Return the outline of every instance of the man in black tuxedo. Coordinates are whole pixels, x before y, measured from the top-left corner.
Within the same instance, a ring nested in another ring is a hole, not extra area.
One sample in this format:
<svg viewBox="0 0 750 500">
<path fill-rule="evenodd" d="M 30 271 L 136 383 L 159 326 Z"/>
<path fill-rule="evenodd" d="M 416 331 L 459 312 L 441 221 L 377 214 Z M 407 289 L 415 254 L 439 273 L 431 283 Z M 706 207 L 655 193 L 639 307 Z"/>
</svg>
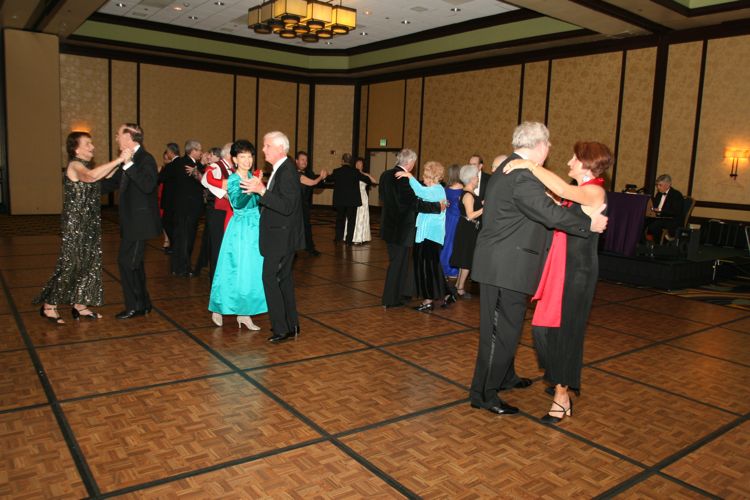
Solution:
<svg viewBox="0 0 750 500">
<path fill-rule="evenodd" d="M 487 187 L 490 177 L 490 175 L 484 172 L 484 166 L 483 159 L 481 155 L 475 153 L 475 154 L 471 156 L 469 160 L 469 164 L 476 166 L 479 172 L 478 182 L 477 186 L 474 191 L 475 195 L 479 197 L 480 201 L 484 201 Z"/>
<path fill-rule="evenodd" d="M 662 229 L 667 229 L 672 237 L 675 231 L 683 222 L 684 198 L 681 192 L 671 187 L 672 181 L 671 176 L 667 174 L 663 174 L 656 178 L 657 193 L 653 199 L 653 207 L 652 211 L 655 218 L 648 223 L 646 231 L 658 242 L 661 237 Z"/>
<path fill-rule="evenodd" d="M 602 232 L 606 226 L 606 217 L 601 215 L 602 208 L 590 218 L 556 205 L 546 194 L 544 187 L 529 170 L 515 170 L 506 175 L 502 171 L 503 164 L 519 158 L 531 160 L 538 164 L 544 163 L 549 150 L 549 132 L 543 124 L 535 122 L 525 122 L 516 128 L 513 135 L 514 151 L 489 179 L 483 215 L 483 226 L 477 238 L 472 271 L 473 278 L 480 283 L 480 337 L 475 369 L 470 392 L 471 406 L 499 414 L 515 414 L 519 410 L 498 398 L 498 390 L 504 387 L 512 387 L 518 378 L 513 367 L 514 356 L 522 329 L 529 295 L 535 291 L 539 281 L 551 235 L 550 228 L 556 228 L 576 237 L 589 237 L 591 231 Z"/>
<path fill-rule="evenodd" d="M 379 197 L 381 208 L 381 237 L 387 244 L 389 263 L 382 298 L 382 305 L 387 308 L 402 306 L 404 299 L 412 294 L 409 278 L 409 250 L 414 243 L 416 232 L 416 212 L 439 213 L 445 208 L 440 202 L 423 202 L 417 198 L 410 186 L 407 177 L 396 178 L 396 173 L 401 171 L 412 172 L 418 155 L 410 149 L 403 149 L 397 156 L 397 164 L 394 168 L 384 171 L 379 178 Z"/>
<path fill-rule="evenodd" d="M 303 220 L 306 246 L 305 250 L 312 256 L 319 256 L 320 252 L 315 247 L 313 238 L 310 218 L 313 201 L 313 188 L 322 182 L 327 176 L 326 170 L 322 170 L 320 174 L 315 174 L 312 167 L 309 163 L 309 157 L 305 151 L 298 151 L 295 158 L 295 161 L 301 185 Z"/>
<path fill-rule="evenodd" d="M 118 257 L 118 264 L 125 305 L 125 309 L 115 316 L 119 319 L 127 319 L 145 314 L 151 311 L 152 306 L 147 289 L 143 258 L 147 240 L 158 237 L 162 230 L 159 214 L 157 186 L 157 168 L 155 160 L 143 147 L 143 131 L 137 124 L 127 123 L 119 127 L 116 137 L 116 141 L 120 149 L 130 149 L 134 151 L 132 159 L 123 165 L 113 177 L 111 182 L 119 184 L 119 219 L 121 235 L 121 242 Z"/>
<path fill-rule="evenodd" d="M 166 185 L 171 185 L 171 195 L 174 201 L 174 232 L 171 244 L 172 253 L 171 258 L 171 271 L 173 275 L 187 277 L 192 276 L 191 259 L 198 224 L 203 208 L 203 188 L 201 182 L 203 167 L 198 161 L 202 154 L 201 144 L 195 140 L 188 140 L 185 144 L 185 155 L 175 160 L 164 169 L 163 179 Z"/>
<path fill-rule="evenodd" d="M 264 135 L 263 148 L 265 160 L 274 166 L 266 188 L 257 177 L 241 182 L 242 190 L 247 193 L 257 193 L 261 195 L 260 201 L 261 209 L 259 247 L 264 259 L 262 277 L 273 333 L 268 340 L 273 343 L 282 342 L 299 334 L 299 324 L 292 273 L 292 266 L 296 251 L 305 248 L 300 181 L 294 161 L 288 157 L 289 147 L 289 140 L 282 132 L 274 131 Z"/>
<path fill-rule="evenodd" d="M 357 209 L 361 204 L 361 196 L 359 188 L 359 181 L 365 182 L 369 186 L 371 182 L 369 177 L 364 175 L 352 165 L 352 155 L 346 152 L 342 157 L 342 166 L 333 170 L 326 180 L 334 182 L 333 204 L 337 212 L 335 231 L 335 241 L 345 241 L 348 246 L 352 246 Z M 344 233 L 345 225 L 347 229 L 346 237 Z"/>
</svg>

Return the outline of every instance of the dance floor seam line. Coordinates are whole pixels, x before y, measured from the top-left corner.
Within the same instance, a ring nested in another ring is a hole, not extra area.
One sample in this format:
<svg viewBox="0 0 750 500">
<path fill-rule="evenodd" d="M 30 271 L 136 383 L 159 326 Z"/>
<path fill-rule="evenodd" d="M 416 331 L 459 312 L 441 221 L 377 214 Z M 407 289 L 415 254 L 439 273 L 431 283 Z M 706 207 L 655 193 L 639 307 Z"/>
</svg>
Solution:
<svg viewBox="0 0 750 500">
<path fill-rule="evenodd" d="M 4 276 L 0 272 L 0 282 L 13 317 L 23 340 L 39 381 L 46 397 L 78 473 L 89 495 L 97 497 L 100 493 L 100 489 L 84 456 L 61 406 L 57 398 L 53 387 L 47 375 L 42 362 L 28 333 L 5 280 Z"/>
<path fill-rule="evenodd" d="M 161 330 L 152 332 L 138 332 L 130 334 L 96 338 L 63 342 L 52 344 L 45 344 L 36 346 L 36 350 L 43 350 L 68 346 L 105 342 L 115 340 L 120 340 L 137 338 L 174 333 L 175 333 L 176 329 L 169 329 L 165 330 Z"/>
</svg>

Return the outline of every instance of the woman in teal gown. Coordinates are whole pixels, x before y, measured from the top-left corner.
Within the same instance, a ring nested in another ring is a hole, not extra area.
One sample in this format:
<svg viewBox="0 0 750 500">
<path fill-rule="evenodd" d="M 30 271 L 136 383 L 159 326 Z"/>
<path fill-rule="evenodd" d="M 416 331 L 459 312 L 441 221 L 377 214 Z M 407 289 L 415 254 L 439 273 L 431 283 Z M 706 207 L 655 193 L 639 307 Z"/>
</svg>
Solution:
<svg viewBox="0 0 750 500">
<path fill-rule="evenodd" d="M 244 325 L 251 330 L 261 329 L 254 324 L 250 316 L 268 312 L 263 285 L 261 280 L 263 261 L 259 248 L 259 228 L 260 214 L 257 194 L 244 194 L 240 188 L 240 180 L 250 177 L 256 148 L 248 141 L 239 139 L 232 145 L 231 154 L 238 170 L 226 180 L 226 191 L 234 212 L 227 226 L 222 242 L 216 269 L 212 285 L 208 309 L 212 312 L 212 320 L 218 327 L 223 323 L 222 314 L 237 315 L 237 321 L 240 328 Z"/>
</svg>

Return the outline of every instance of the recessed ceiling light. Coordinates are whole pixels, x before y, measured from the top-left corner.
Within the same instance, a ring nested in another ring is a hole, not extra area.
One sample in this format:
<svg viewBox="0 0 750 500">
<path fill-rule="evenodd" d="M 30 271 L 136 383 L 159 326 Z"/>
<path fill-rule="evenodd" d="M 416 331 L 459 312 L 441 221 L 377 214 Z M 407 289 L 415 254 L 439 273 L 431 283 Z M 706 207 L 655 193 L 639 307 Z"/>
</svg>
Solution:
<svg viewBox="0 0 750 500">
<path fill-rule="evenodd" d="M 214 2 L 214 5 L 219 6 L 223 6 L 224 4 L 224 2 L 222 1 L 218 1 Z"/>
<path fill-rule="evenodd" d="M 188 19 L 192 20 L 196 20 L 199 18 L 195 17 L 197 16 L 192 15 L 188 16 Z"/>
<path fill-rule="evenodd" d="M 371 11 L 367 10 L 363 12 L 365 13 L 363 14 L 367 15 L 371 15 Z"/>
<path fill-rule="evenodd" d="M 332 42 L 330 41 L 326 41 L 325 44 L 328 45 L 332 45 Z"/>
<path fill-rule="evenodd" d="M 406 19 L 405 19 L 401 21 L 401 24 L 407 25 L 411 23 L 412 22 Z"/>
<path fill-rule="evenodd" d="M 362 36 L 366 36 L 369 34 L 366 32 L 360 32 L 360 35 Z"/>
<path fill-rule="evenodd" d="M 126 4 L 121 2 L 119 2 L 115 5 L 118 7 L 122 8 L 126 7 Z"/>
<path fill-rule="evenodd" d="M 449 10 L 453 12 L 457 12 L 461 11 L 461 9 L 457 7 L 454 7 Z"/>
<path fill-rule="evenodd" d="M 183 9 L 183 7 L 178 5 L 174 5 L 176 6 L 173 6 L 173 10 L 178 11 L 182 11 Z"/>
</svg>

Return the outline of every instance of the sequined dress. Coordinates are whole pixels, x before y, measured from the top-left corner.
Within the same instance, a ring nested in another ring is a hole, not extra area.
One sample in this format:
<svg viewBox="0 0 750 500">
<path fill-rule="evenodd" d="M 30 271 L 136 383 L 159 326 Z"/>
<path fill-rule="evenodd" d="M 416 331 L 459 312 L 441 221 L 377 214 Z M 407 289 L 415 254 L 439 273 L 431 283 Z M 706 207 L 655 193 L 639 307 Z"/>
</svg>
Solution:
<svg viewBox="0 0 750 500">
<path fill-rule="evenodd" d="M 64 199 L 61 217 L 61 228 L 62 244 L 54 273 L 33 302 L 37 304 L 41 303 L 56 304 L 81 304 L 101 307 L 103 300 L 101 237 L 101 189 L 100 182 L 87 183 L 82 181 L 74 182 L 64 175 L 63 188 Z M 78 160 L 90 169 L 92 163 Z"/>
</svg>

